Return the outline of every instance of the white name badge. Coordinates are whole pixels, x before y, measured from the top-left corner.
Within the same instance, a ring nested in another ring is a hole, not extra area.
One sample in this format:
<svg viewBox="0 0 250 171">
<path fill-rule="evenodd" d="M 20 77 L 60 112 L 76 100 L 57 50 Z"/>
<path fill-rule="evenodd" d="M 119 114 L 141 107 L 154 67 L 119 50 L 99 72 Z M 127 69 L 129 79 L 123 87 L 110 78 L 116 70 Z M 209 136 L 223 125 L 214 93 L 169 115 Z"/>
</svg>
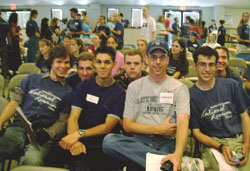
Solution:
<svg viewBox="0 0 250 171">
<path fill-rule="evenodd" d="M 174 94 L 172 93 L 160 93 L 160 103 L 162 103 L 173 104 L 174 96 Z"/>
<path fill-rule="evenodd" d="M 89 94 L 87 94 L 86 99 L 88 101 L 92 103 L 98 104 L 99 100 L 99 97 Z"/>
</svg>

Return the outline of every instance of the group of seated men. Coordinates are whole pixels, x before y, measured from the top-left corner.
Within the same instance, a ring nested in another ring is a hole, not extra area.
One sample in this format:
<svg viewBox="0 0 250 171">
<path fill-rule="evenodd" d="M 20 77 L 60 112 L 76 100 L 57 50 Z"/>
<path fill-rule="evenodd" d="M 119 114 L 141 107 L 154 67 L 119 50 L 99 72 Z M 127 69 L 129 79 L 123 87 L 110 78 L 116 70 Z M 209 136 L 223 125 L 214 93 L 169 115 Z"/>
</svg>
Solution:
<svg viewBox="0 0 250 171">
<path fill-rule="evenodd" d="M 38 125 L 34 131 L 36 135 L 36 142 L 29 142 L 25 132 L 17 116 L 13 123 L 8 125 L 4 133 L 0 138 L 0 161 L 19 150 L 24 149 L 24 154 L 20 160 L 20 165 L 50 165 L 58 166 L 67 162 L 79 159 L 86 161 L 90 170 L 96 171 L 103 170 L 111 171 L 120 169 L 125 165 L 132 170 L 145 170 L 147 152 L 166 155 L 162 160 L 161 164 L 169 160 L 173 165 L 173 171 L 180 170 L 189 127 L 191 128 L 193 136 L 203 145 L 200 150 L 205 169 L 216 170 L 221 169 L 221 165 L 215 159 L 212 149 L 218 150 L 224 157 L 227 164 L 238 167 L 242 170 L 249 170 L 249 147 L 250 143 L 249 116 L 247 112 L 247 95 L 240 84 L 232 79 L 216 78 L 216 66 L 219 57 L 217 51 L 207 47 L 201 47 L 193 54 L 194 62 L 193 66 L 198 76 L 198 82 L 189 90 L 183 83 L 166 75 L 166 69 L 169 63 L 168 46 L 166 42 L 161 40 L 153 40 L 148 44 L 146 61 L 150 69 L 149 75 L 143 72 L 143 55 L 136 50 L 129 51 L 124 55 L 125 71 L 116 76 L 117 82 L 113 77 L 111 71 L 116 64 L 115 59 L 115 51 L 109 47 L 101 47 L 97 49 L 95 58 L 86 52 L 78 59 L 77 73 L 65 79 L 67 72 L 70 68 L 70 58 L 68 50 L 62 45 L 58 45 L 52 48 L 49 54 L 49 74 L 31 74 L 23 80 L 12 95 L 11 100 L 0 116 L 0 129 L 16 112 L 16 107 L 20 106 L 27 118 Z M 176 123 L 169 123 L 176 113 Z M 235 153 L 242 157 L 235 159 Z M 59 161 L 57 165 L 52 159 Z"/>
</svg>

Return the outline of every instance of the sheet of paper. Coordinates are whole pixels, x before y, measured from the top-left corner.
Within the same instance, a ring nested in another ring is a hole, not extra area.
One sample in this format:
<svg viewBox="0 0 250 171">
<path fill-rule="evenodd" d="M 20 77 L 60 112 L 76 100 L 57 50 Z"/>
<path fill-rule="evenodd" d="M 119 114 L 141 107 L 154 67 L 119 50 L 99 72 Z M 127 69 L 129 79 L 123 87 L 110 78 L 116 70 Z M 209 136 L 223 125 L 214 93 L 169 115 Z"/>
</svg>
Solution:
<svg viewBox="0 0 250 171">
<path fill-rule="evenodd" d="M 161 171 L 160 169 L 161 165 L 160 163 L 163 157 L 165 157 L 165 155 L 161 155 L 149 153 L 147 153 L 146 156 L 146 171 Z"/>
</svg>

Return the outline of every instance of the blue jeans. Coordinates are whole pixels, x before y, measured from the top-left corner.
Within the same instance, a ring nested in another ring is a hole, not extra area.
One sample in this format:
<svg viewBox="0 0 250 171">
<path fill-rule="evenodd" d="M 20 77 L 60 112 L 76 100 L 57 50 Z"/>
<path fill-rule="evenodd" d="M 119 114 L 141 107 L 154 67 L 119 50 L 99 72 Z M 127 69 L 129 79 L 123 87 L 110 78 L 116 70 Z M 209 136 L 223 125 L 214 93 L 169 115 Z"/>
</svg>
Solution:
<svg viewBox="0 0 250 171">
<path fill-rule="evenodd" d="M 126 164 L 135 163 L 140 166 L 144 168 L 145 168 L 146 162 L 146 153 L 151 152 L 149 153 L 165 155 L 175 152 L 175 139 L 173 140 L 166 139 L 164 136 L 158 135 L 135 135 L 131 137 L 126 136 L 119 134 L 115 134 L 111 133 L 106 136 L 103 141 L 103 152 L 114 159 Z"/>
<path fill-rule="evenodd" d="M 36 61 L 36 56 L 37 52 L 39 49 L 38 43 L 39 39 L 35 37 L 30 37 L 28 41 L 28 52 L 26 62 L 27 62 L 31 63 Z"/>
<path fill-rule="evenodd" d="M 40 146 L 39 150 L 32 144 L 31 143 L 26 146 L 25 146 L 26 134 L 23 128 L 15 127 L 8 127 L 2 137 L 0 137 L 0 161 L 5 159 L 16 152 L 23 149 L 25 147 L 24 151 L 25 153 L 23 157 L 21 157 L 20 164 L 21 165 L 43 165 L 43 161 L 45 156 L 47 155 L 48 151 L 51 147 L 52 142 L 50 141 L 41 146 Z"/>
</svg>

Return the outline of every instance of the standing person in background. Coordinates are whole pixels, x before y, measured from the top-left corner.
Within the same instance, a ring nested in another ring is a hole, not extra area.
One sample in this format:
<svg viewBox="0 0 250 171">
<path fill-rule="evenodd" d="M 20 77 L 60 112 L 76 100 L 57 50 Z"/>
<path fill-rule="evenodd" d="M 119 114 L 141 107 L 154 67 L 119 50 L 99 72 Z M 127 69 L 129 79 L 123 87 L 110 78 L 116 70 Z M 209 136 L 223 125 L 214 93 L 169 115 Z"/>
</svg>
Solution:
<svg viewBox="0 0 250 171">
<path fill-rule="evenodd" d="M 171 31 L 173 30 L 169 27 L 171 26 L 170 23 L 170 17 L 173 15 L 169 13 L 168 12 L 167 17 L 164 22 L 165 23 L 165 27 L 166 31 Z M 165 35 L 165 40 L 167 43 L 169 39 L 169 35 Z M 163 16 L 164 18 L 164 15 Z"/>
<path fill-rule="evenodd" d="M 123 15 L 123 13 L 120 13 L 121 20 L 121 24 L 122 23 L 124 28 L 126 28 L 130 27 L 130 23 L 128 19 L 126 19 Z"/>
<path fill-rule="evenodd" d="M 174 23 L 172 25 L 173 33 L 172 31 L 173 36 L 173 40 L 175 40 L 177 38 L 179 30 L 180 30 L 179 24 L 178 23 L 179 21 L 177 17 L 174 18 Z"/>
<path fill-rule="evenodd" d="M 73 37 L 80 37 L 80 36 L 83 32 L 82 24 L 81 20 L 77 18 L 77 16 L 78 10 L 75 8 L 71 8 L 70 10 L 70 14 L 72 18 L 73 19 L 69 19 L 71 20 L 69 21 L 67 26 L 69 31 L 68 33 Z"/>
<path fill-rule="evenodd" d="M 218 37 L 217 42 L 222 46 L 226 45 L 225 44 L 226 29 L 224 25 L 225 21 L 226 20 L 219 20 L 220 24 L 220 27 L 218 29 Z"/>
<path fill-rule="evenodd" d="M 10 26 L 4 19 L 3 21 L 2 15 L 0 10 L 0 41 L 0 54 L 2 65 L 2 72 L 1 74 L 6 78 L 8 76 L 10 76 L 10 74 L 8 70 L 8 53 L 6 39 L 7 37 L 9 45 L 11 48 L 12 46 L 10 32 Z"/>
<path fill-rule="evenodd" d="M 189 38 L 189 27 L 193 25 L 190 23 L 191 17 L 190 16 L 186 16 L 185 20 L 185 24 L 184 22 L 181 27 L 179 32 L 179 36 L 185 39 L 186 40 L 190 39 Z"/>
<path fill-rule="evenodd" d="M 156 39 L 166 40 L 167 42 L 166 37 L 168 37 L 168 32 L 165 27 L 164 20 L 164 16 L 162 13 L 158 18 L 156 25 L 156 30 L 157 28 L 156 33 Z"/>
<path fill-rule="evenodd" d="M 202 32 L 201 37 L 201 44 L 205 43 L 206 41 L 207 36 L 208 32 L 208 28 L 204 25 L 206 25 L 206 23 L 207 22 L 203 21 L 201 23 L 201 34 Z"/>
<path fill-rule="evenodd" d="M 25 62 L 35 62 L 36 58 L 36 54 L 39 49 L 38 44 L 38 43 L 40 36 L 39 29 L 36 21 L 34 20 L 37 18 L 38 14 L 37 10 L 33 9 L 30 13 L 30 20 L 27 22 L 26 27 L 26 33 L 29 38 L 28 43 L 28 50 L 27 61 Z"/>
<path fill-rule="evenodd" d="M 216 30 L 217 32 L 217 28 L 216 23 L 214 19 L 211 20 L 211 25 L 208 27 L 209 33 L 214 33 L 215 31 L 217 35 L 217 33 Z"/>
<path fill-rule="evenodd" d="M 49 23 L 49 19 L 45 17 L 43 19 L 42 17 L 41 24 L 41 39 L 44 39 L 42 38 L 50 40 L 52 43 L 53 41 L 53 32 L 49 26 L 48 21 Z"/>
<path fill-rule="evenodd" d="M 91 40 L 90 39 L 90 34 L 92 34 L 91 27 L 90 29 L 89 22 L 89 18 L 85 16 L 83 20 L 83 24 L 82 25 L 83 29 L 83 33 L 82 38 L 84 45 L 87 44 L 92 44 Z"/>
<path fill-rule="evenodd" d="M 81 12 L 83 19 L 84 21 L 84 19 L 87 15 L 87 11 L 83 10 Z"/>
<path fill-rule="evenodd" d="M 54 44 L 59 44 L 57 43 L 61 42 L 61 38 L 60 36 L 62 31 L 59 26 L 59 24 L 60 20 L 58 18 L 54 17 L 55 18 L 52 18 L 50 27 L 51 27 L 52 32 L 53 30 L 53 38 L 54 38 L 53 40 Z"/>
<path fill-rule="evenodd" d="M 115 27 L 114 29 L 110 29 L 110 30 L 117 39 L 118 41 L 118 45 L 117 49 L 120 50 L 123 48 L 124 40 L 124 29 L 122 23 L 120 21 L 120 14 L 116 12 L 115 12 L 113 16 L 114 18 L 115 23 Z"/>
<path fill-rule="evenodd" d="M 9 22 L 11 29 L 11 36 L 12 48 L 10 53 L 9 54 L 9 70 L 10 68 L 13 72 L 13 75 L 16 75 L 16 73 L 19 67 L 22 63 L 20 53 L 20 49 L 19 44 L 21 32 L 20 34 L 20 27 L 17 26 L 18 13 L 11 13 L 10 17 L 9 18 Z"/>
<path fill-rule="evenodd" d="M 101 15 L 99 18 L 99 19 L 95 25 L 93 26 L 92 30 L 94 33 L 98 33 L 101 34 L 101 40 L 102 40 L 101 44 L 102 46 L 106 45 L 107 38 L 110 34 L 110 29 L 107 25 L 106 27 L 106 20 L 105 16 Z M 115 26 L 115 24 L 113 28 L 112 26 L 112 30 Z"/>
<path fill-rule="evenodd" d="M 248 12 L 244 12 L 242 15 L 242 19 L 241 19 L 239 24 L 237 28 L 237 34 L 238 32 L 237 39 L 239 42 L 236 47 L 237 47 L 237 53 L 247 53 L 247 48 L 248 48 L 250 44 L 249 35 L 250 34 L 249 25 L 247 24 L 249 20 L 249 14 Z"/>
<path fill-rule="evenodd" d="M 115 28 L 115 24 L 114 17 L 112 15 L 108 18 L 107 27 L 109 27 L 109 29 L 114 29 Z M 110 35 L 113 35 L 111 31 Z"/>
<path fill-rule="evenodd" d="M 120 52 L 117 50 L 118 45 L 118 41 L 115 36 L 109 36 L 107 40 L 107 45 L 108 47 L 112 47 L 115 51 L 116 52 L 115 56 L 115 60 L 116 64 L 113 68 L 112 71 L 112 75 L 116 75 L 117 74 L 122 70 L 124 69 L 124 55 Z"/>
<path fill-rule="evenodd" d="M 144 6 L 143 9 L 143 23 L 141 31 L 141 37 L 145 39 L 149 42 L 155 39 L 156 25 L 155 19 L 149 15 L 149 8 L 148 6 Z"/>
</svg>

